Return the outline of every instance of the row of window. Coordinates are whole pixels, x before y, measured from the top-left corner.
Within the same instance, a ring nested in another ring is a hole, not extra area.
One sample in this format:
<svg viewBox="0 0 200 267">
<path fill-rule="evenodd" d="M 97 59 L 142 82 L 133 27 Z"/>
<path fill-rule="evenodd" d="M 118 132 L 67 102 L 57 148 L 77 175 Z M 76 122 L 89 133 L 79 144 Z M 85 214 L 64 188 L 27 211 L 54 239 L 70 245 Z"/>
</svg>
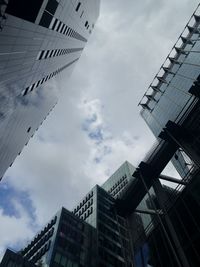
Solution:
<svg viewBox="0 0 200 267">
<path fill-rule="evenodd" d="M 74 262 L 73 262 L 65 256 L 60 254 L 60 253 L 57 252 L 55 255 L 54 260 L 54 265 L 60 267 L 60 266 L 65 267 L 79 267 L 79 264 Z"/>
<path fill-rule="evenodd" d="M 69 214 L 63 214 L 62 217 L 62 222 L 63 222 L 71 227 L 73 227 L 78 230 L 78 229 L 82 231 L 83 231 L 84 227 L 84 224 L 78 220 L 77 219 L 72 213 L 70 217 Z"/>
<path fill-rule="evenodd" d="M 83 238 L 82 231 L 85 229 L 82 229 L 81 233 L 78 229 L 78 232 L 77 229 L 73 228 L 69 225 L 64 223 L 62 223 L 60 227 L 60 231 L 59 235 L 62 237 L 69 238 L 74 240 L 78 243 L 80 244 L 83 243 Z"/>
<path fill-rule="evenodd" d="M 93 195 L 93 190 L 92 192 L 88 194 L 82 202 L 74 209 L 74 213 L 75 213 L 80 209 L 81 209 L 82 206 L 86 204 L 85 203 L 91 199 Z"/>
<path fill-rule="evenodd" d="M 63 251 L 63 253 L 64 251 L 66 256 L 69 255 L 67 256 L 72 257 L 74 258 L 79 257 L 80 253 L 81 246 L 79 245 L 81 244 L 79 244 L 73 240 L 67 239 L 65 237 L 59 236 L 58 235 L 57 244 L 58 249 Z"/>
<path fill-rule="evenodd" d="M 77 215 L 78 212 L 78 216 L 82 216 L 80 215 L 83 214 L 91 205 L 92 207 L 93 201 L 93 199 L 90 200 L 86 202 L 86 204 L 81 208 L 83 209 L 79 209 L 75 214 Z"/>
<path fill-rule="evenodd" d="M 116 255 L 118 255 L 122 257 L 123 257 L 122 254 L 122 248 L 117 245 L 116 243 L 112 242 L 111 241 L 111 240 L 102 235 L 99 235 L 99 242 L 100 246 L 109 250 Z"/>
<path fill-rule="evenodd" d="M 110 193 L 119 185 L 127 178 L 126 173 L 118 182 L 114 184 L 112 188 L 109 190 L 108 189 L 108 193 Z"/>
<path fill-rule="evenodd" d="M 125 265 L 125 263 L 123 262 L 118 258 L 113 255 L 112 255 L 102 247 L 100 247 L 99 250 L 99 254 L 101 258 L 102 259 L 103 259 L 106 264 L 110 266 L 120 267 L 124 267 Z"/>
<path fill-rule="evenodd" d="M 56 18 L 53 18 L 49 28 L 58 32 L 65 35 L 70 37 L 73 38 L 77 39 L 81 41 L 87 42 L 87 39 L 85 38 L 77 32 L 70 27 L 68 26 L 64 23 L 60 21 Z"/>
<path fill-rule="evenodd" d="M 78 2 L 78 3 L 75 10 L 77 11 L 75 12 L 79 12 L 81 6 L 81 2 Z M 88 29 L 89 29 L 90 26 L 88 21 L 86 21 L 85 24 L 85 28 Z M 84 10 L 82 10 L 80 17 L 81 19 L 84 13 Z M 94 28 L 94 24 L 92 24 L 92 28 Z M 90 35 L 91 34 L 91 30 L 89 30 Z"/>
<path fill-rule="evenodd" d="M 120 237 L 118 232 L 116 232 L 111 228 L 106 225 L 105 226 L 102 222 L 98 221 L 98 230 L 102 233 L 110 238 L 116 242 L 120 243 Z"/>
<path fill-rule="evenodd" d="M 51 241 L 50 241 L 44 245 L 30 260 L 30 261 L 34 263 L 38 261 L 40 259 L 41 259 L 42 256 L 49 250 L 51 245 Z"/>
<path fill-rule="evenodd" d="M 63 22 L 59 20 L 53 16 L 55 14 L 51 14 L 48 10 L 45 10 L 41 18 L 39 25 L 50 29 L 58 32 L 65 35 L 82 41 L 87 42 L 87 39 L 85 38 L 81 35 L 75 31 L 70 27 L 68 26 Z"/>
<path fill-rule="evenodd" d="M 98 213 L 98 218 L 102 223 L 107 225 L 113 229 L 113 230 L 118 231 L 118 229 L 117 222 L 106 216 L 101 212 Z"/>
<path fill-rule="evenodd" d="M 57 216 L 55 216 L 45 227 L 31 242 L 26 248 L 25 246 L 25 249 L 21 251 L 21 254 L 24 255 L 31 249 L 32 249 L 32 248 L 41 238 L 49 229 L 51 229 L 52 226 L 55 225 L 55 224 L 57 220 Z"/>
<path fill-rule="evenodd" d="M 76 59 L 62 67 L 57 70 L 46 76 L 42 79 L 36 82 L 25 89 L 22 93 L 23 96 L 27 95 L 29 93 L 39 86 L 40 85 L 41 85 L 48 80 L 52 78 L 68 67 L 77 61 L 78 61 L 79 58 Z"/>
<path fill-rule="evenodd" d="M 37 60 L 45 59 L 54 57 L 63 55 L 76 52 L 81 51 L 84 49 L 82 48 L 69 48 L 67 49 L 61 49 L 45 50 L 39 51 L 37 58 Z"/>
<path fill-rule="evenodd" d="M 79 214 L 76 214 L 77 216 L 84 220 L 86 220 L 93 212 L 93 207 L 92 207 L 85 212 L 86 213 L 80 213 L 79 211 Z"/>
<path fill-rule="evenodd" d="M 129 183 L 128 182 L 126 179 L 122 184 L 115 189 L 111 194 L 112 196 L 116 196 L 116 194 L 118 194 L 123 188 L 124 190 L 125 185 Z"/>
<path fill-rule="evenodd" d="M 26 255 L 25 253 L 25 257 L 29 259 L 30 258 L 46 243 L 52 236 L 54 231 L 54 228 L 50 228 L 52 229 L 42 238 L 40 240 Z"/>
</svg>

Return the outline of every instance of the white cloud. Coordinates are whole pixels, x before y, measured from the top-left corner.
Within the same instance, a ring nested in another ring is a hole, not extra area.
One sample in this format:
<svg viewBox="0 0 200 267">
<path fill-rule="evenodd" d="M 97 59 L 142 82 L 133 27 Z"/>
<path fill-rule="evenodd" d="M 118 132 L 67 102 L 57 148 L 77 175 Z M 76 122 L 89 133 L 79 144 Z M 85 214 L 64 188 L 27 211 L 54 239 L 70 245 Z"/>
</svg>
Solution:
<svg viewBox="0 0 200 267">
<path fill-rule="evenodd" d="M 18 217 L 11 216 L 5 215 L 3 209 L 0 209 L 0 234 L 1 238 L 0 247 L 0 260 L 6 247 L 10 246 L 12 243 L 12 248 L 18 248 L 23 246 L 21 245 L 25 245 L 26 241 L 28 241 L 33 237 L 34 233 L 30 226 L 31 224 L 31 220 L 29 216 L 21 204 L 17 202 L 15 198 L 14 203 L 14 204 L 18 212 Z"/>
<path fill-rule="evenodd" d="M 140 109 L 137 105 L 144 92 L 148 86 L 198 3 L 196 0 L 186 0 L 166 1 L 156 0 L 134 1 L 130 0 L 125 3 L 120 0 L 102 0 L 101 15 L 96 27 L 84 52 L 73 73 L 71 80 L 66 85 L 66 81 L 62 82 L 63 91 L 58 105 L 43 124 L 36 135 L 29 143 L 20 156 L 9 170 L 4 178 L 17 190 L 25 190 L 29 195 L 35 209 L 36 223 L 42 225 L 62 206 L 72 208 L 79 199 L 96 183 L 100 184 L 126 160 L 137 165 L 151 146 L 154 140 L 153 136 L 139 115 Z M 23 212 L 22 207 L 18 207 L 20 218 L 9 217 L 0 210 L 0 249 L 22 241 L 32 235 L 29 216 Z M 88 134 L 97 130 L 101 130 L 102 137 L 101 143 Z M 97 119 L 89 123 L 88 131 L 82 130 L 87 119 L 92 120 L 94 113 Z"/>
</svg>

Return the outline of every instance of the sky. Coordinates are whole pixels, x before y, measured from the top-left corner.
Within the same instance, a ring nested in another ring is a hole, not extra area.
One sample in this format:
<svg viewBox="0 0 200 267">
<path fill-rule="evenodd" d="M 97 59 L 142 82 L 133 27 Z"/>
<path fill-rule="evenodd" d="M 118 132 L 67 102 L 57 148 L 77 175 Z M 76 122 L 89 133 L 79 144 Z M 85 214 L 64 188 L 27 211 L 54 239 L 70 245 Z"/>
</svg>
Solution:
<svg viewBox="0 0 200 267">
<path fill-rule="evenodd" d="M 17 249 L 23 247 L 48 220 L 63 206 L 70 209 L 96 184 L 102 184 L 126 159 L 136 167 L 156 140 L 140 116 L 138 103 L 192 14 L 198 3 L 198 0 L 145 0 L 141 1 L 101 0 L 101 7 L 100 16 L 92 35 L 77 64 L 69 81 L 63 81 L 59 103 L 24 149 L 12 166 L 6 173 L 0 185 L 0 259 L 6 247 Z M 178 175 L 170 165 L 165 172 L 169 175 Z"/>
</svg>

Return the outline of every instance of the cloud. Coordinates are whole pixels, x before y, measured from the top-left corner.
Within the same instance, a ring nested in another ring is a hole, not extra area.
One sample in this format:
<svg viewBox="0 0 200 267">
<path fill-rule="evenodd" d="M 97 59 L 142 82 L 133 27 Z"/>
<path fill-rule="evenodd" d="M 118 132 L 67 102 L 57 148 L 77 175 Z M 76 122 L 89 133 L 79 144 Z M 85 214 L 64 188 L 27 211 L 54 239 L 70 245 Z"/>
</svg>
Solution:
<svg viewBox="0 0 200 267">
<path fill-rule="evenodd" d="M 17 216 L 4 214 L 5 213 L 4 209 L 0 208 L 0 234 L 1 238 L 0 249 L 0 260 L 6 247 L 10 247 L 11 243 L 12 245 L 12 249 L 16 249 L 17 250 L 21 249 L 21 247 L 25 245 L 27 241 L 29 241 L 33 236 L 36 230 L 36 227 L 35 229 L 31 229 L 32 221 L 27 212 L 24 208 L 22 204 L 20 203 L 15 199 L 14 201 L 13 199 L 13 204 L 18 213 L 18 215 Z"/>
<path fill-rule="evenodd" d="M 51 218 L 62 205 L 70 209 L 97 183 L 101 184 L 126 160 L 137 166 L 151 146 L 155 139 L 139 114 L 140 109 L 137 105 L 144 92 L 147 88 L 198 3 L 196 0 L 186 0 L 166 1 L 160 0 L 128 1 L 114 0 L 110 1 L 102 0 L 100 18 L 90 39 L 68 83 L 63 79 L 58 86 L 62 88 L 59 103 L 34 136 L 8 171 L 3 179 L 8 187 L 9 192 L 4 189 L 9 195 L 14 194 L 13 200 L 9 202 L 10 207 L 6 206 L 0 207 L 0 245 L 1 251 L 8 246 L 19 246 L 32 236 L 34 232 Z M 33 215 L 28 212 L 26 204 L 21 200 L 23 195 L 26 199 Z M 171 175 L 175 175 L 174 171 L 170 168 Z M 6 186 L 2 182 L 0 187 Z"/>
</svg>

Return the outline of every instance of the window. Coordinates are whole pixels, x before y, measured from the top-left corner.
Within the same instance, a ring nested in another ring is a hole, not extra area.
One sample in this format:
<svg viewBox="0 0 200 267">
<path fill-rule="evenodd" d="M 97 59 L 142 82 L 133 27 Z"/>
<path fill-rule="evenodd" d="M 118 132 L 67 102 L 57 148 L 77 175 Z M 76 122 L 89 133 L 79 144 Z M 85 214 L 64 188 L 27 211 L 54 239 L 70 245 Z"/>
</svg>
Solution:
<svg viewBox="0 0 200 267">
<path fill-rule="evenodd" d="M 84 11 L 82 11 L 80 18 L 82 18 L 82 17 L 84 13 Z"/>
<path fill-rule="evenodd" d="M 46 10 L 52 14 L 53 15 L 54 15 L 58 6 L 58 2 L 55 0 L 49 0 L 46 7 Z"/>
<path fill-rule="evenodd" d="M 17 0 L 19 1 L 14 0 L 10 0 L 9 3 L 9 4 L 6 10 L 6 13 L 10 14 L 17 17 L 31 22 L 35 22 L 36 18 L 37 18 L 38 14 L 43 2 L 43 0 Z"/>
<path fill-rule="evenodd" d="M 55 20 L 52 26 L 52 30 L 54 30 L 58 21 L 58 19 L 55 19 Z M 53 19 L 54 21 L 54 18 Z"/>
<path fill-rule="evenodd" d="M 76 12 L 78 12 L 80 8 L 81 4 L 81 3 L 80 1 L 77 5 L 76 10 Z"/>
<path fill-rule="evenodd" d="M 62 22 L 60 20 L 58 26 L 56 30 L 59 32 L 60 26 L 61 28 Z"/>
<path fill-rule="evenodd" d="M 23 95 L 24 96 L 28 93 L 29 87 L 28 87 L 24 90 Z"/>
<path fill-rule="evenodd" d="M 47 12 L 45 10 L 40 21 L 39 25 L 44 27 L 49 28 L 50 25 L 53 18 L 53 16 Z"/>
<path fill-rule="evenodd" d="M 65 28 L 65 25 L 64 22 L 60 32 L 63 33 Z"/>
<path fill-rule="evenodd" d="M 62 254 L 56 253 L 55 256 L 54 260 L 56 263 L 60 263 L 61 255 Z"/>
<path fill-rule="evenodd" d="M 43 58 L 44 52 L 45 51 L 41 51 L 39 55 L 39 59 L 38 57 L 39 60 Z"/>
</svg>

